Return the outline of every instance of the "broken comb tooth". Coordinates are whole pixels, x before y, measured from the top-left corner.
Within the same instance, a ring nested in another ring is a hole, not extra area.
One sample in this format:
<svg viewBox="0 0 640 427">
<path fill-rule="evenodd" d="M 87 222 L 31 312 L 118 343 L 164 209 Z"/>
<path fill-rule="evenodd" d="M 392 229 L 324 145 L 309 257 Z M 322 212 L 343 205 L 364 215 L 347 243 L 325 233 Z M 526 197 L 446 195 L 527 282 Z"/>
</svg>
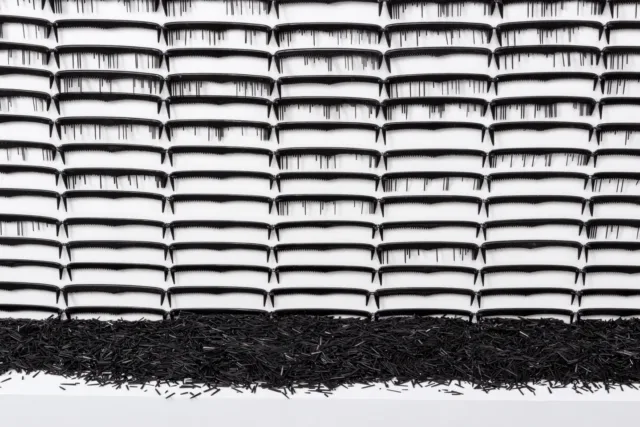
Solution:
<svg viewBox="0 0 640 427">
<path fill-rule="evenodd" d="M 380 108 L 380 103 L 375 99 L 367 98 L 345 97 L 305 97 L 294 97 L 276 98 L 274 101 L 274 111 L 277 119 L 285 120 L 285 114 L 295 115 L 294 119 L 298 119 L 298 114 L 303 114 L 302 118 L 309 115 L 322 114 L 324 119 L 352 120 L 356 121 L 361 120 L 372 120 L 377 118 Z M 315 109 L 319 107 L 318 111 Z"/>
<path fill-rule="evenodd" d="M 56 211 L 59 209 L 61 198 L 60 194 L 56 191 L 36 189 L 14 188 L 0 188 L 0 198 L 2 198 L 3 212 L 22 213 Z"/>
<path fill-rule="evenodd" d="M 179 46 L 192 47 L 193 45 L 212 46 L 221 45 L 227 43 L 235 45 L 239 45 L 247 44 L 252 45 L 257 42 L 259 32 L 263 38 L 264 43 L 257 43 L 265 46 L 269 44 L 272 32 L 272 28 L 266 25 L 239 22 L 185 21 L 180 22 L 168 22 L 164 24 L 163 29 L 165 43 L 169 46 Z"/>
<path fill-rule="evenodd" d="M 487 48 L 450 46 L 444 47 L 420 47 L 408 48 L 390 49 L 385 52 L 384 57 L 388 71 L 392 72 L 392 61 L 396 61 L 413 57 L 423 57 L 440 59 L 452 56 L 473 56 L 486 57 L 486 63 L 481 62 L 470 64 L 466 61 L 466 67 L 475 66 L 483 69 L 490 66 L 493 55 L 492 50 Z M 437 67 L 437 62 L 433 65 Z M 450 63 L 448 67 L 453 67 Z M 440 64 L 441 68 L 444 65 Z"/>
<path fill-rule="evenodd" d="M 574 18 L 576 13 L 580 16 L 585 15 L 598 16 L 603 14 L 607 0 L 548 0 L 544 1 L 526 0 L 498 0 L 497 3 L 500 16 L 504 18 L 504 12 L 506 8 L 510 16 L 518 12 L 513 10 L 515 6 L 519 6 L 522 18 L 545 18 L 551 16 L 556 18 L 559 17 Z"/>
<path fill-rule="evenodd" d="M 622 70 L 636 67 L 638 62 L 638 56 L 640 56 L 640 46 L 607 46 L 602 49 L 602 58 L 605 69 L 613 69 Z"/>
<path fill-rule="evenodd" d="M 0 139 L 0 152 L 4 152 L 7 161 L 17 161 L 21 160 L 26 162 L 33 159 L 33 155 L 32 151 L 40 151 L 40 156 L 36 155 L 36 160 L 39 156 L 42 161 L 55 161 L 57 156 L 58 150 L 54 144 L 32 141 L 10 140 Z"/>
<path fill-rule="evenodd" d="M 640 240 L 640 220 L 621 218 L 600 218 L 596 219 L 591 219 L 585 222 L 588 239 L 593 239 L 600 238 L 605 239 Z M 634 199 L 635 204 L 639 202 Z"/>
<path fill-rule="evenodd" d="M 640 274 L 640 267 L 637 265 L 621 265 L 617 264 L 597 265 L 591 264 L 585 266 L 582 270 L 582 280 L 584 286 L 593 287 L 610 288 L 613 282 L 618 287 L 636 289 L 637 275 Z"/>
<path fill-rule="evenodd" d="M 523 131 L 546 132 L 565 129 L 572 130 L 580 130 L 588 132 L 588 141 L 590 141 L 595 129 L 591 124 L 578 122 L 554 121 L 515 121 L 511 122 L 502 122 L 489 125 L 488 131 L 492 145 L 495 145 L 496 133 L 504 132 Z M 539 144 L 541 140 L 536 134 L 535 136 Z"/>
<path fill-rule="evenodd" d="M 636 91 L 640 88 L 640 72 L 617 72 L 605 72 L 600 75 L 600 85 L 602 94 L 615 95 L 622 95 Z"/>
<path fill-rule="evenodd" d="M 488 153 L 481 150 L 467 149 L 402 149 L 400 150 L 389 150 L 385 152 L 383 156 L 385 169 L 387 169 L 389 163 L 392 163 L 392 168 L 402 169 L 401 165 L 405 162 L 409 163 L 411 158 L 425 158 L 431 160 L 446 162 L 453 160 L 448 158 L 456 158 L 457 160 L 461 158 L 466 158 L 475 160 L 479 159 L 481 162 L 463 163 L 470 166 L 483 167 Z M 396 162 L 400 163 L 396 167 Z"/>
<path fill-rule="evenodd" d="M 305 23 L 295 23 L 279 24 L 273 27 L 273 34 L 278 47 L 286 43 L 287 46 L 305 44 L 309 44 L 315 47 L 321 47 L 328 45 L 347 43 L 353 45 L 378 45 L 382 39 L 384 31 L 382 27 L 374 24 L 347 22 L 307 22 Z"/>
<path fill-rule="evenodd" d="M 572 114 L 576 114 L 581 117 L 586 116 L 591 116 L 596 106 L 597 102 L 594 98 L 571 96 L 530 96 L 526 97 L 519 97 L 497 98 L 493 99 L 490 104 L 492 117 L 495 120 L 509 120 L 514 112 L 521 119 L 526 119 L 533 115 L 532 119 L 541 116 L 546 119 L 552 118 L 556 118 L 562 115 Z"/>
<path fill-rule="evenodd" d="M 437 44 L 443 43 L 448 45 L 467 44 L 479 45 L 490 44 L 493 34 L 493 27 L 488 24 L 469 22 L 412 22 L 392 24 L 387 25 L 384 30 L 385 36 L 389 47 L 396 44 L 400 47 L 418 47 L 424 43 Z M 411 41 L 415 39 L 415 43 Z"/>
<path fill-rule="evenodd" d="M 125 71 L 91 70 L 65 70 L 56 72 L 54 79 L 59 93 L 78 92 L 126 93 L 132 93 L 144 95 L 160 95 L 164 86 L 164 77 L 158 74 L 142 72 Z"/>
<path fill-rule="evenodd" d="M 262 70 L 269 71 L 271 66 L 273 55 L 267 51 L 251 49 L 221 48 L 170 48 L 165 51 L 167 70 L 170 71 L 171 63 L 176 62 L 176 59 L 183 58 L 199 58 L 216 59 L 216 71 L 224 72 L 228 67 L 230 71 L 234 64 L 224 64 L 230 59 L 237 58 L 252 58 L 251 65 L 247 64 L 243 66 L 236 64 L 235 65 L 244 68 L 257 66 L 262 62 L 266 62 L 266 67 Z M 180 64 L 178 63 L 178 69 Z"/>
<path fill-rule="evenodd" d="M 495 61 L 498 68 L 509 69 L 514 69 L 532 64 L 523 64 L 523 62 L 531 62 L 531 57 L 542 57 L 547 61 L 546 65 L 556 68 L 594 67 L 598 65 L 600 60 L 600 48 L 590 46 L 568 45 L 529 45 L 527 46 L 509 46 L 496 48 L 494 52 Z"/>
<path fill-rule="evenodd" d="M 499 44 L 508 46 L 523 45 L 532 45 L 537 42 L 541 45 L 551 43 L 570 43 L 577 39 L 583 42 L 590 40 L 593 44 L 597 44 L 601 37 L 604 31 L 604 27 L 602 23 L 597 21 L 581 20 L 546 20 L 542 21 L 526 21 L 502 23 L 496 26 L 496 34 Z M 590 37 L 583 31 L 578 31 L 585 28 L 591 30 L 595 33 Z"/>
<path fill-rule="evenodd" d="M 8 247 L 3 250 L 3 255 L 11 255 L 20 258 L 37 258 L 39 259 L 46 258 L 51 261 L 61 259 L 63 244 L 56 240 L 49 239 L 22 237 L 10 237 L 0 236 L 0 246 L 4 246 Z M 48 247 L 55 249 L 49 253 L 46 253 L 41 252 L 44 247 L 45 251 Z"/>
<path fill-rule="evenodd" d="M 158 69 L 162 66 L 164 55 L 162 51 L 158 49 L 136 46 L 116 46 L 94 45 L 63 45 L 53 49 L 54 58 L 58 67 L 75 69 L 88 68 L 100 68 L 115 69 L 128 67 L 138 69 Z"/>
<path fill-rule="evenodd" d="M 46 126 L 48 130 L 48 134 L 45 134 L 45 138 L 51 136 L 53 132 L 54 122 L 49 118 L 29 115 L 9 114 L 0 114 L 0 126 L 5 124 L 3 136 L 9 139 L 18 135 L 23 136 L 25 131 L 28 132 L 26 129 L 22 129 L 22 125 L 26 125 L 30 128 L 30 124 L 38 124 Z M 28 130 L 33 132 L 33 128 Z"/>
<path fill-rule="evenodd" d="M 171 96 L 197 95 L 218 95 L 239 96 L 262 97 L 270 96 L 275 85 L 275 80 L 270 77 L 257 75 L 225 73 L 220 74 L 210 73 L 184 73 L 180 74 L 169 74 L 166 79 L 167 83 L 167 87 Z"/>
<path fill-rule="evenodd" d="M 465 73 L 442 73 L 440 74 L 407 74 L 387 77 L 384 83 L 387 94 L 390 98 L 404 98 L 414 96 L 422 97 L 426 96 L 449 95 L 484 94 L 488 92 L 494 79 L 490 76 L 485 74 Z"/>
<path fill-rule="evenodd" d="M 584 81 L 590 82 L 595 91 L 599 78 L 598 74 L 587 72 L 565 71 L 559 72 L 530 72 L 501 74 L 497 75 L 494 80 L 494 90 L 496 95 L 498 95 L 499 87 L 514 85 L 518 92 L 527 90 L 524 85 L 530 86 L 532 82 L 542 83 L 546 92 L 551 87 L 567 91 L 571 89 L 577 93 L 583 93 L 589 89 L 578 85 L 574 82 L 575 88 L 569 85 L 571 81 Z"/>
<path fill-rule="evenodd" d="M 463 129 L 480 131 L 480 141 L 483 141 L 487 129 L 482 123 L 462 122 L 440 121 L 402 121 L 398 122 L 387 123 L 382 126 L 382 133 L 385 146 L 387 143 L 387 139 L 391 139 L 391 135 L 394 131 L 417 130 L 433 131 L 452 130 L 459 130 Z M 452 141 L 448 140 L 449 144 Z"/>
<path fill-rule="evenodd" d="M 59 179 L 60 173 L 56 168 L 40 166 L 34 166 L 22 164 L 4 164 L 0 166 L 0 177 L 4 185 L 8 187 L 30 187 L 35 189 L 44 188 L 56 189 Z"/>
<path fill-rule="evenodd" d="M 320 65 L 324 64 L 327 72 L 335 72 L 347 74 L 354 74 L 358 72 L 365 72 L 376 71 L 381 68 L 383 55 L 379 50 L 350 48 L 318 48 L 314 49 L 286 49 L 275 52 L 273 56 L 278 73 L 296 74 L 298 67 L 302 66 L 301 70 L 306 71 L 297 71 L 302 74 L 309 74 L 308 67 L 312 65 Z M 294 64 L 289 64 L 289 62 L 294 62 Z"/>
<path fill-rule="evenodd" d="M 631 17 L 638 18 L 638 0 L 608 0 L 611 15 L 613 18 L 624 17 Z"/>
<path fill-rule="evenodd" d="M 625 161 L 629 161 L 629 165 L 635 165 L 640 155 L 640 149 L 618 148 L 604 148 L 602 149 L 598 149 L 593 152 L 594 166 L 597 166 L 598 159 L 600 159 L 604 162 L 610 161 L 612 166 L 615 165 L 624 169 Z M 629 157 L 629 159 L 625 159 L 624 157 Z"/>
<path fill-rule="evenodd" d="M 347 12 L 338 8 L 344 3 L 354 3 L 374 6 L 368 15 L 363 9 L 358 9 L 359 13 L 355 16 L 361 17 L 366 16 L 373 20 L 382 14 L 382 2 L 378 0 L 273 0 L 274 9 L 276 13 L 276 17 L 280 19 L 280 10 L 281 6 L 288 6 L 292 8 L 287 15 L 293 14 L 293 16 L 297 16 L 295 6 L 302 5 L 310 9 L 311 16 L 316 16 L 316 14 L 324 12 L 328 10 L 332 12 L 337 16 L 342 16 Z"/>
<path fill-rule="evenodd" d="M 295 215 L 301 208 L 303 215 L 351 215 L 374 215 L 377 207 L 378 199 L 374 197 L 357 194 L 289 194 L 287 195 L 279 195 L 274 199 L 276 207 L 277 214 L 281 216 Z"/>
<path fill-rule="evenodd" d="M 47 236 L 53 238 L 57 237 L 61 223 L 57 218 L 25 214 L 12 214 L 4 213 L 0 215 L 0 231 L 3 236 L 37 236 L 42 237 Z"/>
<path fill-rule="evenodd" d="M 282 172 L 275 177 L 279 192 L 282 190 L 282 184 L 286 182 L 285 191 L 295 192 L 302 191 L 325 191 L 329 189 L 333 189 L 338 190 L 349 184 L 350 190 L 356 192 L 370 193 L 377 190 L 381 178 L 376 174 L 369 173 L 347 172 Z"/>
<path fill-rule="evenodd" d="M 596 172 L 591 177 L 591 186 L 593 192 L 612 191 L 616 193 L 634 193 L 633 187 L 637 186 L 640 179 L 640 173 L 636 172 Z"/>
<path fill-rule="evenodd" d="M 166 16 L 183 16 L 190 13 L 193 13 L 198 16 L 214 16 L 218 15 L 235 16 L 249 15 L 254 17 L 264 15 L 269 15 L 271 10 L 272 0 L 238 0 L 219 2 L 172 0 L 162 0 L 162 7 Z M 204 6 L 213 6 L 214 10 L 208 9 L 198 9 Z M 161 0 L 155 0 L 158 4 Z"/>
<path fill-rule="evenodd" d="M 108 131 L 115 129 L 118 140 L 124 140 L 139 137 L 136 131 L 140 128 L 146 128 L 148 136 L 151 140 L 161 139 L 164 127 L 163 123 L 158 120 L 140 118 L 122 117 L 104 117 L 82 116 L 75 116 L 73 117 L 64 117 L 58 118 L 55 122 L 55 126 L 59 139 L 68 138 L 76 139 L 88 136 L 91 137 L 97 141 L 105 138 L 109 138 Z"/>
<path fill-rule="evenodd" d="M 294 169 L 301 170 L 310 168 L 319 169 L 348 169 L 352 166 L 357 167 L 363 164 L 370 169 L 377 168 L 380 162 L 382 155 L 379 151 L 368 149 L 333 147 L 310 147 L 296 148 L 288 148 L 278 149 L 274 153 L 279 170 L 290 170 Z M 312 166 L 307 166 L 310 162 Z"/>
<path fill-rule="evenodd" d="M 438 171 L 432 172 L 412 171 L 410 172 L 390 172 L 386 173 L 381 176 L 382 188 L 384 192 L 398 192 L 427 191 L 431 184 L 436 184 L 443 191 L 455 191 L 465 185 L 467 190 L 478 191 L 482 189 L 485 178 L 483 174 L 477 173 L 457 171 Z M 472 188 L 468 188 L 470 183 Z"/>
<path fill-rule="evenodd" d="M 4 270 L 2 277 L 8 280 L 18 280 L 25 277 L 25 273 L 39 281 L 48 282 L 52 282 L 56 280 L 61 280 L 64 272 L 65 266 L 57 262 L 39 260 L 25 259 L 10 259 L 2 258 L 0 261 L 0 269 Z M 41 269 L 55 270 L 58 273 L 54 275 L 46 275 Z M 27 271 L 18 272 L 5 270 L 21 269 L 26 267 Z"/>
<path fill-rule="evenodd" d="M 636 308 L 615 308 L 599 308 L 581 309 L 576 312 L 576 321 L 593 320 L 597 320 L 604 321 L 602 320 L 613 321 L 623 319 L 637 319 L 640 315 L 640 309 Z"/>
<path fill-rule="evenodd" d="M 2 15 L 0 18 L 0 38 L 12 38 L 15 36 L 22 36 L 19 38 L 29 39 L 33 38 L 38 39 L 48 39 L 51 33 L 53 26 L 51 22 L 45 19 L 24 16 L 10 15 Z"/>
<path fill-rule="evenodd" d="M 556 148 L 552 147 L 543 147 L 541 148 L 516 148 L 494 149 L 488 153 L 490 168 L 495 168 L 501 165 L 507 165 L 511 168 L 516 167 L 532 167 L 541 166 L 550 167 L 556 163 L 554 158 L 560 158 L 560 165 L 565 166 L 573 165 L 580 166 L 587 166 L 592 155 L 590 150 L 584 149 L 561 147 Z M 595 155 L 594 157 L 594 166 L 595 164 Z"/>
<path fill-rule="evenodd" d="M 496 2 L 493 0 L 457 0 L 444 2 L 439 0 L 387 0 L 386 5 L 389 16 L 393 19 L 402 19 L 408 14 L 419 12 L 419 17 L 424 18 L 430 15 L 429 11 L 426 6 L 435 6 L 435 13 L 440 18 L 445 17 L 449 18 L 454 17 L 466 16 L 471 12 L 473 7 L 478 7 L 482 9 L 475 12 L 480 16 L 488 16 L 492 15 L 495 9 Z"/>
<path fill-rule="evenodd" d="M 428 119 L 437 118 L 442 119 L 444 115 L 449 116 L 450 110 L 454 110 L 452 115 L 457 116 L 461 116 L 466 119 L 475 114 L 483 118 L 490 103 L 482 98 L 462 97 L 453 96 L 433 97 L 407 97 L 387 99 L 382 102 L 382 110 L 385 119 L 394 120 L 393 113 L 400 112 L 405 120 L 421 119 L 425 113 Z"/>
<path fill-rule="evenodd" d="M 55 13 L 99 13 L 101 12 L 101 2 L 96 2 L 90 1 L 89 3 L 81 2 L 77 0 L 48 0 L 51 10 Z M 159 9 L 160 0 L 135 0 L 124 2 L 122 5 L 126 8 L 125 12 L 129 14 L 155 12 Z M 65 6 L 71 3 L 74 3 L 68 11 Z M 47 0 L 42 0 L 42 7 L 43 9 Z"/>
<path fill-rule="evenodd" d="M 601 144 L 607 135 L 615 135 L 613 136 L 621 135 L 625 146 L 634 141 L 636 133 L 640 133 L 640 124 L 634 123 L 605 123 L 601 124 L 598 124 L 595 128 L 596 139 L 599 146 Z"/>
<path fill-rule="evenodd" d="M 125 168 L 67 168 L 62 171 L 63 183 L 67 189 L 75 189 L 80 186 L 84 187 L 86 186 L 91 187 L 93 183 L 90 182 L 89 177 L 98 177 L 98 187 L 101 189 L 107 189 L 112 186 L 116 189 L 121 189 L 121 187 L 135 188 L 137 189 L 149 187 L 158 189 L 166 187 L 168 176 L 164 171 L 143 169 Z M 150 180 L 150 184 L 145 182 Z"/>
</svg>

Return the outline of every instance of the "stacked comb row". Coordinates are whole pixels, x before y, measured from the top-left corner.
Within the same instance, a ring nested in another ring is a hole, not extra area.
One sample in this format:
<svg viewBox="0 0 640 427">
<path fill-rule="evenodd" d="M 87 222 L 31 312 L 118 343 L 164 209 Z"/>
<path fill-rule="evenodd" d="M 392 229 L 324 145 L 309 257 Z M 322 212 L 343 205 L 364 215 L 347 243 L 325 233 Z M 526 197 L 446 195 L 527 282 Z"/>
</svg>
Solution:
<svg viewBox="0 0 640 427">
<path fill-rule="evenodd" d="M 8 316 L 50 316 L 159 319 L 185 311 L 304 313 L 359 316 L 450 315 L 472 319 L 496 316 L 551 316 L 571 321 L 579 317 L 637 316 L 640 312 L 640 290 L 635 283 L 640 271 L 640 196 L 639 183 L 640 31 L 636 1 L 301 1 L 213 0 L 191 1 L 54 1 L 44 2 L 2 2 L 0 22 L 0 312 Z"/>
</svg>

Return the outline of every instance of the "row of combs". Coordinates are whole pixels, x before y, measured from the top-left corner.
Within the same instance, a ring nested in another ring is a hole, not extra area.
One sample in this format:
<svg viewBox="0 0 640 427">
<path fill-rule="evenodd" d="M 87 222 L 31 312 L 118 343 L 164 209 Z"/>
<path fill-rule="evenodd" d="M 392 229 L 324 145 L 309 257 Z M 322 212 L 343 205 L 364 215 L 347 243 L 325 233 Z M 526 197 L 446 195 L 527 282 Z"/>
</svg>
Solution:
<svg viewBox="0 0 640 427">
<path fill-rule="evenodd" d="M 191 129 L 202 128 L 211 132 L 218 131 L 215 136 L 219 139 L 223 139 L 224 130 L 235 128 L 253 129 L 262 141 L 270 140 L 273 132 L 278 142 L 283 131 L 294 130 L 328 131 L 339 130 L 359 130 L 374 133 L 374 143 L 381 133 L 386 144 L 387 135 L 390 131 L 401 130 L 419 130 L 434 131 L 450 129 L 464 129 L 477 130 L 480 134 L 480 141 L 484 140 L 485 134 L 488 133 L 493 144 L 496 132 L 517 130 L 528 131 L 544 131 L 558 129 L 571 129 L 582 130 L 588 133 L 588 142 L 595 133 L 599 144 L 604 134 L 633 133 L 640 132 L 640 123 L 607 123 L 594 126 L 587 123 L 555 121 L 520 121 L 497 123 L 486 126 L 478 123 L 468 122 L 430 121 L 388 123 L 382 126 L 370 123 L 338 122 L 289 122 L 272 125 L 268 123 L 243 120 L 171 120 L 164 123 L 158 120 L 124 117 L 64 117 L 54 120 L 48 118 L 26 115 L 2 114 L 0 118 L 0 125 L 10 123 L 40 124 L 48 127 L 49 135 L 52 137 L 54 126 L 59 138 L 74 138 L 76 127 L 92 127 L 98 135 L 112 128 L 119 128 L 118 140 L 127 139 L 125 130 L 134 127 L 146 128 L 153 134 L 152 139 L 160 139 L 165 129 L 167 137 L 170 141 L 176 129 Z M 87 134 L 92 135 L 90 130 Z"/>
<path fill-rule="evenodd" d="M 542 30 L 545 34 L 558 30 L 575 30 L 583 28 L 594 29 L 598 34 L 598 40 L 604 34 L 608 43 L 612 32 L 619 31 L 640 30 L 640 21 L 613 21 L 605 23 L 583 20 L 556 20 L 501 23 L 494 27 L 488 24 L 460 22 L 419 22 L 390 24 L 384 27 L 374 24 L 330 22 L 296 23 L 279 24 L 273 27 L 261 24 L 233 22 L 170 22 L 162 25 L 152 22 L 124 20 L 67 19 L 50 22 L 46 19 L 12 15 L 1 15 L 0 20 L 0 32 L 3 25 L 14 24 L 33 27 L 43 34 L 43 38 L 49 38 L 52 32 L 58 42 L 59 30 L 72 28 L 111 29 L 126 29 L 130 28 L 153 31 L 157 34 L 158 43 L 163 35 L 166 44 L 171 45 L 175 43 L 175 38 L 182 33 L 199 32 L 211 32 L 217 36 L 230 31 L 243 31 L 250 34 L 264 33 L 267 45 L 273 37 L 278 46 L 290 38 L 291 34 L 302 32 L 322 32 L 333 33 L 343 31 L 354 31 L 360 36 L 374 44 L 379 44 L 384 38 L 390 48 L 393 34 L 399 34 L 405 37 L 410 33 L 436 33 L 451 32 L 460 37 L 463 32 L 478 33 L 478 38 L 472 37 L 474 43 L 487 44 L 491 42 L 494 32 L 500 45 L 503 41 L 512 40 L 518 33 L 529 30 Z"/>
</svg>

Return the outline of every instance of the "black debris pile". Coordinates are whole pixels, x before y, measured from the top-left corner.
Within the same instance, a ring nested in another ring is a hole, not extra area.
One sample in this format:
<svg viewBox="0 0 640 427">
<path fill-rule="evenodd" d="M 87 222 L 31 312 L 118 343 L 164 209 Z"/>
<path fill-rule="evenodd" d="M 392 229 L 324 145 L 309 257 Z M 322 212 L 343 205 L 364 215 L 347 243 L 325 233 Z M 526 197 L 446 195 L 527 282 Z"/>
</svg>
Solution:
<svg viewBox="0 0 640 427">
<path fill-rule="evenodd" d="M 475 325 L 461 320 L 420 317 L 390 318 L 373 322 L 360 320 L 310 316 L 225 315 L 205 316 L 183 315 L 171 321 L 108 322 L 95 320 L 76 320 L 67 322 L 0 319 L 0 373 L 18 371 L 24 374 L 42 372 L 87 381 L 94 385 L 161 385 L 196 384 L 215 389 L 228 386 L 240 390 L 272 389 L 287 394 L 302 390 L 329 393 L 337 387 L 351 385 L 366 386 L 381 382 L 419 387 L 466 382 L 486 391 L 498 388 L 528 389 L 531 384 L 545 384 L 551 388 L 571 386 L 579 392 L 618 386 L 633 387 L 640 382 L 640 320 L 584 321 L 570 325 L 554 320 L 486 320 Z"/>
</svg>

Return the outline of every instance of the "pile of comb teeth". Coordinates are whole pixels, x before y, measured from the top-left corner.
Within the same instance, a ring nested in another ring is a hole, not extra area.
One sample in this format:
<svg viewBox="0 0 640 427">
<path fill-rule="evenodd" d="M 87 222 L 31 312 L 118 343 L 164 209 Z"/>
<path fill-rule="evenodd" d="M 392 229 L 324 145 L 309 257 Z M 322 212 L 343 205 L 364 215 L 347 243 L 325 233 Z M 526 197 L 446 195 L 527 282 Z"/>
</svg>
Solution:
<svg viewBox="0 0 640 427">
<path fill-rule="evenodd" d="M 503 329 L 512 347 L 518 347 L 509 318 L 554 319 L 521 327 L 549 331 L 521 348 L 531 350 L 523 365 L 537 357 L 533 347 L 580 338 L 604 353 L 608 343 L 594 339 L 618 327 L 634 335 L 635 321 L 607 324 L 589 321 L 640 317 L 640 171 L 640 41 L 639 0 L 125 0 L 20 0 L 2 7 L 0 30 L 0 317 L 46 319 L 53 315 L 72 322 L 52 326 L 51 321 L 25 324 L 83 347 L 105 325 L 83 319 L 159 321 L 120 324 L 124 347 L 142 333 L 163 351 L 174 351 L 174 343 L 160 341 L 175 329 L 208 328 L 211 321 L 277 330 L 278 340 L 264 352 L 280 351 L 293 321 L 334 335 L 337 325 L 348 324 L 347 344 L 360 332 L 371 349 L 404 327 L 446 323 L 431 316 L 455 317 L 434 346 L 456 347 L 462 361 L 484 351 L 490 328 Z M 348 344 L 334 356 L 360 358 L 368 373 L 332 382 L 334 368 L 312 374 L 292 370 L 279 382 L 270 370 L 268 354 L 248 356 L 261 366 L 245 374 L 201 373 L 204 383 L 290 387 L 292 382 L 334 385 L 394 379 L 411 380 L 433 362 L 399 350 L 387 372 Z M 599 365 L 594 354 L 584 372 L 564 372 L 576 357 L 569 349 L 552 356 L 548 366 L 537 365 L 517 379 L 487 366 L 496 364 L 486 355 L 459 375 L 442 361 L 424 380 L 461 379 L 487 388 L 546 380 L 567 384 L 583 381 L 635 382 L 634 370 L 613 375 L 613 365 Z M 186 373 L 160 361 L 139 377 L 145 381 Z M 70 362 L 60 373 L 107 381 L 102 372 Z M 635 357 L 635 338 L 629 338 L 616 370 Z M 292 354 L 306 354 L 308 341 L 293 341 Z M 202 351 L 182 361 L 184 369 L 199 363 Z M 465 343 L 440 343 L 449 335 L 464 335 Z M 349 368 L 349 363 L 335 367 L 336 379 Z M 58 363 L 42 362 L 47 371 L 60 370 Z M 5 369 L 25 364 L 6 359 Z M 225 343 L 236 350 L 241 342 Z"/>
</svg>

